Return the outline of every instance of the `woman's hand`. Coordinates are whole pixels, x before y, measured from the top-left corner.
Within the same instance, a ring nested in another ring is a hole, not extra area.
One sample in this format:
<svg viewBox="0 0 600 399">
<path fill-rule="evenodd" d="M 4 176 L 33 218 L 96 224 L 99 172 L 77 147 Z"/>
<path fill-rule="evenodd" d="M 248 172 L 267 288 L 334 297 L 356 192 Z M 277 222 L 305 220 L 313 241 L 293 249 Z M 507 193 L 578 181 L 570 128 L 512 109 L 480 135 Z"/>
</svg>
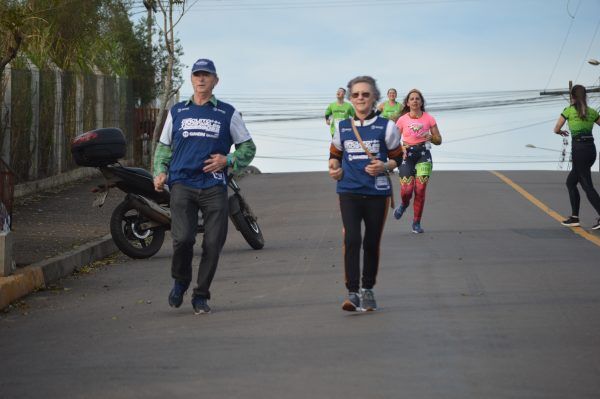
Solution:
<svg viewBox="0 0 600 399">
<path fill-rule="evenodd" d="M 382 160 L 373 159 L 370 164 L 365 167 L 365 172 L 371 176 L 377 176 L 381 174 L 385 171 L 385 164 Z"/>
<path fill-rule="evenodd" d="M 557 134 L 563 137 L 565 137 L 569 135 L 570 134 L 562 129 L 562 128 L 566 122 L 566 120 L 561 114 L 558 119 L 553 130 L 555 134 Z"/>
<path fill-rule="evenodd" d="M 406 160 L 408 151 L 409 145 L 402 144 L 402 156 L 403 160 Z"/>
<path fill-rule="evenodd" d="M 436 124 L 435 126 L 431 127 L 430 139 L 429 137 L 429 139 L 432 144 L 436 145 L 440 145 L 442 142 L 442 138 L 438 128 Z"/>
<path fill-rule="evenodd" d="M 338 181 L 342 179 L 343 175 L 343 170 L 341 167 L 339 160 L 335 159 L 330 159 L 329 164 L 329 174 L 334 180 Z"/>
</svg>

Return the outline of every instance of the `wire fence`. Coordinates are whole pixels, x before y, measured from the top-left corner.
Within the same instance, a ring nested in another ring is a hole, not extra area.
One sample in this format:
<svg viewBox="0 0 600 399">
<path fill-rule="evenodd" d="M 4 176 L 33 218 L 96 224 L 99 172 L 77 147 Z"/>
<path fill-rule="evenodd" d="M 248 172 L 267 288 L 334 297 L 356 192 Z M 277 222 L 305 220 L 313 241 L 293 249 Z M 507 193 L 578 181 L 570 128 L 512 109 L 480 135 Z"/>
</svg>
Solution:
<svg viewBox="0 0 600 399">
<path fill-rule="evenodd" d="M 78 167 L 73 161 L 70 150 L 71 140 L 80 133 L 102 127 L 119 127 L 126 137 L 128 151 L 126 159 L 134 159 L 134 140 L 135 104 L 132 81 L 126 78 L 107 76 L 100 74 L 83 74 L 63 71 L 58 69 L 19 69 L 8 67 L 1 80 L 0 89 L 0 156 L 15 173 L 15 184 L 37 180 L 70 171 Z"/>
</svg>

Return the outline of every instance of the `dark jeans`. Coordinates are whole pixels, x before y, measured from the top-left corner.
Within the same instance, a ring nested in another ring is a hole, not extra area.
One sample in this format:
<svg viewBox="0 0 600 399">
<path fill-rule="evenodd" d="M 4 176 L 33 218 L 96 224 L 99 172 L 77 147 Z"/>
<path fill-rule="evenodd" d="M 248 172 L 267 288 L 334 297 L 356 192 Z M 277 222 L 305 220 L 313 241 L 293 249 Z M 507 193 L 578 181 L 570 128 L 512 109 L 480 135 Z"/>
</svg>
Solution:
<svg viewBox="0 0 600 399">
<path fill-rule="evenodd" d="M 600 197 L 593 185 L 591 174 L 591 168 L 596 159 L 596 148 L 593 141 L 585 142 L 580 142 L 574 141 L 572 147 L 572 169 L 568 175 L 566 183 L 568 190 L 571 207 L 573 216 L 578 216 L 580 207 L 580 195 L 577 186 L 578 182 L 586 194 L 589 201 L 600 217 Z"/>
<path fill-rule="evenodd" d="M 201 209 L 205 229 L 202 245 L 202 252 L 197 279 L 197 285 L 192 295 L 209 299 L 210 295 L 209 289 L 217 268 L 220 253 L 226 239 L 228 226 L 228 205 L 227 188 L 223 186 L 216 186 L 205 189 L 195 189 L 180 184 L 176 184 L 172 187 L 170 204 L 172 219 L 172 227 L 171 232 L 173 243 L 172 277 L 177 280 L 188 283 L 192 281 L 192 261 L 198 221 L 198 213 Z"/>
<path fill-rule="evenodd" d="M 389 205 L 389 196 L 371 196 L 343 193 L 339 195 L 341 213 L 344 229 L 344 259 L 346 288 L 351 292 L 358 292 L 360 285 L 361 274 L 360 265 L 361 240 L 362 241 L 363 253 L 362 288 L 372 289 L 375 284 L 379 265 L 380 243 Z M 364 239 L 360 236 L 363 220 L 365 225 Z"/>
</svg>

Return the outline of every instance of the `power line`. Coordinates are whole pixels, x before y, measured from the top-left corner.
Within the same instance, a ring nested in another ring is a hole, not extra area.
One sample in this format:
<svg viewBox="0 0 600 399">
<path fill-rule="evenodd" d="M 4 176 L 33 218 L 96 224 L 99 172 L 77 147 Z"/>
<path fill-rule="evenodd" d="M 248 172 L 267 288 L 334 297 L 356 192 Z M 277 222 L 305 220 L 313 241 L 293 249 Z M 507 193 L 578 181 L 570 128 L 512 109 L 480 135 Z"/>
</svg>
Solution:
<svg viewBox="0 0 600 399">
<path fill-rule="evenodd" d="M 445 143 L 450 143 L 470 140 L 489 136 L 494 135 L 520 130 L 525 128 L 539 125 L 553 121 L 555 119 L 550 119 L 541 121 L 526 125 L 515 127 L 494 132 L 487 133 L 468 137 L 460 138 L 452 140 L 445 140 Z"/>
<path fill-rule="evenodd" d="M 228 3 L 219 2 L 219 4 L 204 6 L 194 9 L 189 12 L 224 11 L 222 10 L 233 11 L 264 10 L 312 8 L 323 8 L 338 7 L 342 6 L 346 8 L 355 6 L 358 7 L 373 7 L 373 2 L 365 2 L 362 0 L 353 0 L 339 1 L 331 0 L 326 2 L 322 1 L 309 2 L 307 1 L 290 4 L 284 4 L 276 2 L 270 3 L 254 3 L 250 4 L 236 3 Z M 452 4 L 470 2 L 476 2 L 480 0 L 423 0 L 419 1 L 413 0 L 378 0 L 379 5 L 420 5 L 443 4 Z"/>
<path fill-rule="evenodd" d="M 548 160 L 546 161 L 517 161 L 519 162 L 511 161 L 438 161 L 434 163 L 438 164 L 526 164 L 555 163 L 558 161 L 554 160 Z"/>
<path fill-rule="evenodd" d="M 596 25 L 595 30 L 587 50 L 583 59 L 582 60 L 579 70 L 575 79 L 576 83 L 577 82 L 583 67 L 587 59 L 592 46 L 594 42 L 600 26 L 600 17 Z"/>
<path fill-rule="evenodd" d="M 568 38 L 570 34 L 577 12 L 581 4 L 581 0 L 580 0 L 573 16 L 571 16 L 569 11 L 568 8 L 568 3 L 567 6 L 567 11 L 570 17 L 571 17 L 571 21 L 568 29 L 562 44 L 560 48 L 558 56 L 556 60 L 553 68 L 547 83 L 544 89 L 545 90 L 547 89 L 553 76 L 555 72 L 565 46 Z"/>
<path fill-rule="evenodd" d="M 525 161 L 497 161 L 493 160 L 487 161 L 436 161 L 435 164 L 535 164 L 554 163 L 558 162 L 554 159 L 554 160 Z M 260 159 L 283 160 L 287 161 L 308 162 L 322 162 L 327 160 L 326 158 L 318 159 L 311 159 L 307 158 L 299 159 L 287 157 L 279 156 L 263 156 L 257 155 L 254 159 Z"/>
</svg>

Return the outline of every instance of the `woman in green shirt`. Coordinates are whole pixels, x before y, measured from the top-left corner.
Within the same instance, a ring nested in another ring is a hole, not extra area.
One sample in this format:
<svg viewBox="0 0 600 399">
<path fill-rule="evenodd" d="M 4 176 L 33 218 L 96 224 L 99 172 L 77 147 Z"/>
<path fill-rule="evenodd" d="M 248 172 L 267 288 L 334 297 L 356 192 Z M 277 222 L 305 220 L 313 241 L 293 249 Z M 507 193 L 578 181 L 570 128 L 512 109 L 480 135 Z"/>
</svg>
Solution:
<svg viewBox="0 0 600 399">
<path fill-rule="evenodd" d="M 402 107 L 402 104 L 396 101 L 397 96 L 397 92 L 395 88 L 390 88 L 387 93 L 388 99 L 387 101 L 382 103 L 377 106 L 377 109 L 382 117 L 390 120 L 395 121 L 399 118 Z"/>
<path fill-rule="evenodd" d="M 600 125 L 600 114 L 594 109 L 587 106 L 586 89 L 580 85 L 574 85 L 571 91 L 571 105 L 563 110 L 554 128 L 554 133 L 567 137 L 570 133 L 562 129 L 566 121 L 572 136 L 572 168 L 566 180 L 572 212 L 570 217 L 560 223 L 570 227 L 580 226 L 579 219 L 580 197 L 577 187 L 578 182 L 585 192 L 588 199 L 598 214 L 598 218 L 592 228 L 595 230 L 600 229 L 600 197 L 593 185 L 591 174 L 591 168 L 596 160 L 596 149 L 592 132 L 594 123 Z"/>
</svg>

